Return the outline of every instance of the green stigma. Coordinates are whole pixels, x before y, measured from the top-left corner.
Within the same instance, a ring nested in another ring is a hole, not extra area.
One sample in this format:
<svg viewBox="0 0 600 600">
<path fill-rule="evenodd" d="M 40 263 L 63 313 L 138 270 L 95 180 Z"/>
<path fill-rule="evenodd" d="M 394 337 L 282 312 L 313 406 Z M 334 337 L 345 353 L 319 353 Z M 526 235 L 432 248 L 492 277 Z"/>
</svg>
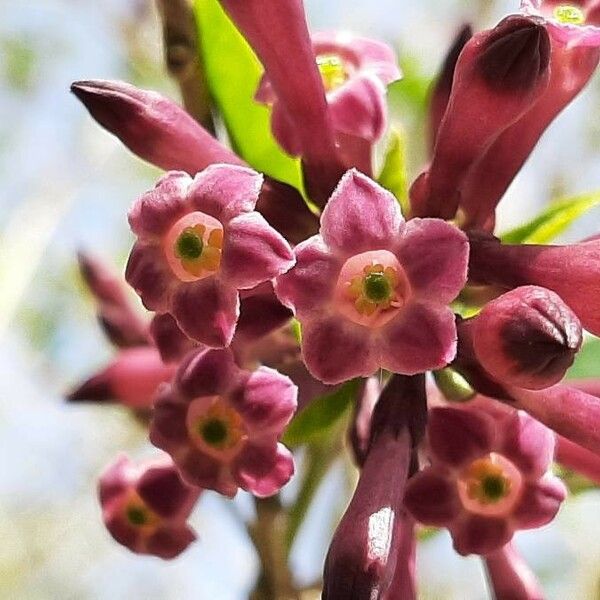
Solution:
<svg viewBox="0 0 600 600">
<path fill-rule="evenodd" d="M 364 294 L 369 300 L 376 303 L 388 300 L 392 291 L 390 283 L 384 273 L 374 272 L 367 275 L 364 280 Z"/>
<path fill-rule="evenodd" d="M 489 502 L 496 502 L 502 499 L 508 491 L 507 481 L 504 477 L 497 475 L 491 475 L 484 477 L 481 483 L 481 490 Z"/>
<path fill-rule="evenodd" d="M 141 526 L 145 525 L 148 521 L 147 514 L 144 508 L 135 506 L 128 507 L 126 512 L 126 516 L 129 522 L 133 525 L 137 526 Z"/>
<path fill-rule="evenodd" d="M 344 62 L 337 54 L 325 54 L 323 55 L 317 56 L 316 60 L 326 91 L 331 91 L 339 87 L 344 84 L 348 77 Z"/>
<path fill-rule="evenodd" d="M 211 419 L 201 424 L 200 429 L 200 434 L 206 443 L 212 446 L 219 446 L 226 440 L 228 432 L 226 424 L 221 419 Z"/>
<path fill-rule="evenodd" d="M 553 15 L 558 22 L 564 24 L 581 25 L 585 23 L 585 14 L 580 8 L 569 5 L 560 5 L 554 9 Z"/>
<path fill-rule="evenodd" d="M 198 259 L 202 253 L 204 245 L 202 239 L 194 232 L 192 228 L 187 228 L 178 236 L 176 243 L 176 253 L 179 258 L 191 260 Z"/>
</svg>

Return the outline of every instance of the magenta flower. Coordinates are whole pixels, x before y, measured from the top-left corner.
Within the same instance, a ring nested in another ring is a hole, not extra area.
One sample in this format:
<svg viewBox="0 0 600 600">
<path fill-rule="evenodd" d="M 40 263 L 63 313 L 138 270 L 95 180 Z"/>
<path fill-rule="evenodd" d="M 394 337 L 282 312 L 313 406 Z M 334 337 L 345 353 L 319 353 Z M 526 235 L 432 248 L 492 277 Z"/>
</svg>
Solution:
<svg viewBox="0 0 600 600">
<path fill-rule="evenodd" d="M 365 173 L 371 173 L 371 145 L 383 135 L 387 121 L 386 86 L 401 77 L 393 51 L 386 45 L 378 41 L 355 37 L 342 33 L 321 33 L 312 35 L 312 47 L 321 77 L 333 126 L 342 155 L 348 154 L 345 164 L 358 167 Z M 292 155 L 302 154 L 302 134 L 286 110 L 286 105 L 280 102 L 266 72 L 261 81 L 256 97 L 258 101 L 273 105 L 272 122 L 273 133 L 283 148 Z"/>
<path fill-rule="evenodd" d="M 135 464 L 126 455 L 121 455 L 100 476 L 98 489 L 104 523 L 115 540 L 135 553 L 153 555 L 165 559 L 172 559 L 181 553 L 196 539 L 196 535 L 186 522 L 200 494 L 200 490 L 192 487 L 183 482 L 171 460 L 167 456 Z"/>
<path fill-rule="evenodd" d="M 212 165 L 193 178 L 182 172 L 169 172 L 158 183 L 155 189 L 142 196 L 129 212 L 129 222 L 138 239 L 131 252 L 126 271 L 126 279 L 138 293 L 149 310 L 172 314 L 183 331 L 191 338 L 212 347 L 224 347 L 231 342 L 239 314 L 239 290 L 251 288 L 284 272 L 293 264 L 293 255 L 287 242 L 254 210 L 263 178 L 250 169 L 238 166 Z"/>
<path fill-rule="evenodd" d="M 553 519 L 566 495 L 566 489 L 560 480 L 548 473 L 554 451 L 554 437 L 552 432 L 523 412 L 512 411 L 491 413 L 480 408 L 435 408 L 429 411 L 428 436 L 431 464 L 409 481 L 404 503 L 415 518 L 424 524 L 447 527 L 452 535 L 454 547 L 460 554 L 487 554 L 500 548 L 510 541 L 516 530 L 540 527 Z"/>
<path fill-rule="evenodd" d="M 152 443 L 170 454 L 179 468 L 184 479 L 191 484 L 214 490 L 233 498 L 239 487 L 261 497 L 274 494 L 289 480 L 294 470 L 292 454 L 278 440 L 296 408 L 296 388 L 288 378 L 267 367 L 262 367 L 253 372 L 244 371 L 235 365 L 231 350 L 205 350 L 194 353 L 182 363 L 172 386 L 164 388 L 156 400 L 150 435 Z"/>
<path fill-rule="evenodd" d="M 453 359 L 456 349 L 456 330 L 453 313 L 446 305 L 456 297 L 465 282 L 468 247 L 465 235 L 452 225 L 436 219 L 415 219 L 404 224 L 398 204 L 394 197 L 364 175 L 352 169 L 342 179 L 321 217 L 321 233 L 295 247 L 297 265 L 276 281 L 276 292 L 282 302 L 293 309 L 303 328 L 302 349 L 306 365 L 314 376 L 327 383 L 337 383 L 358 376 L 370 376 L 379 368 L 407 375 L 444 366 Z"/>
</svg>

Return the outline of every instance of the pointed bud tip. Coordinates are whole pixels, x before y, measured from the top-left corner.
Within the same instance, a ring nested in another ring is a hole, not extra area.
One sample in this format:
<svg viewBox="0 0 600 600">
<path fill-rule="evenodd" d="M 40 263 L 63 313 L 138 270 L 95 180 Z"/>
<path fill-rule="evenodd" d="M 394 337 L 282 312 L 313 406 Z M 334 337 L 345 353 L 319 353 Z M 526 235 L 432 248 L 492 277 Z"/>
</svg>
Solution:
<svg viewBox="0 0 600 600">
<path fill-rule="evenodd" d="M 113 393 L 110 385 L 105 377 L 98 375 L 89 379 L 65 395 L 65 400 L 70 403 L 92 402 L 103 403 L 113 400 Z"/>
</svg>

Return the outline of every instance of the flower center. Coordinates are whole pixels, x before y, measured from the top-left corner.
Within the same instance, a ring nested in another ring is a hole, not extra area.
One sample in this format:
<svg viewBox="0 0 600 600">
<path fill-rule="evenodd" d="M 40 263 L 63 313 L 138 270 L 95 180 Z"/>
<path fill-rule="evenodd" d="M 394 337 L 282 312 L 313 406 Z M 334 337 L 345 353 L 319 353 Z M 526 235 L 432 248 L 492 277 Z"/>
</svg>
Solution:
<svg viewBox="0 0 600 600">
<path fill-rule="evenodd" d="M 339 55 L 331 53 L 318 55 L 316 58 L 317 65 L 319 69 L 326 93 L 332 91 L 342 86 L 347 80 L 349 76 L 345 63 Z"/>
<path fill-rule="evenodd" d="M 580 25 L 584 24 L 586 20 L 584 12 L 578 7 L 570 5 L 559 5 L 554 9 L 553 14 L 554 18 L 560 23 L 563 24 Z"/>
<path fill-rule="evenodd" d="M 491 515 L 497 515 L 506 514 L 512 507 L 520 494 L 522 478 L 520 473 L 513 463 L 502 456 L 492 452 L 487 456 L 474 461 L 464 470 L 457 482 L 459 495 L 463 504 L 467 510 L 480 514 Z"/>
<path fill-rule="evenodd" d="M 136 492 L 132 491 L 128 496 L 128 498 L 123 508 L 124 516 L 128 524 L 136 528 L 143 529 L 152 529 L 158 524 L 160 519 L 158 515 L 148 508 L 144 502 Z"/>
<path fill-rule="evenodd" d="M 241 415 L 227 403 L 227 401 L 219 396 L 199 398 L 191 403 L 187 418 L 188 430 L 193 441 L 201 450 L 217 458 L 225 458 L 235 455 L 239 450 L 246 437 L 246 433 Z"/>
<path fill-rule="evenodd" d="M 223 228 L 220 222 L 212 217 L 201 212 L 193 212 L 183 217 L 173 225 L 165 237 L 163 245 L 168 262 L 175 275 L 182 281 L 195 281 L 212 275 L 219 269 L 223 242 Z"/>
<path fill-rule="evenodd" d="M 126 513 L 127 519 L 130 524 L 137 526 L 142 526 L 148 523 L 149 519 L 148 513 L 143 507 L 139 506 L 131 505 L 126 509 Z"/>
</svg>

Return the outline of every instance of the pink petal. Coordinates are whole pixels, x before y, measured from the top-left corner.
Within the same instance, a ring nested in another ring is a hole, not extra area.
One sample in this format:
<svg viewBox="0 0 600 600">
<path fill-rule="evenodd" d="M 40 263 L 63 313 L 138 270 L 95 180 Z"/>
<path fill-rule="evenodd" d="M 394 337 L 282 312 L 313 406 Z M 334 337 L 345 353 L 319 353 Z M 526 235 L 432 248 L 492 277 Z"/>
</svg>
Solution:
<svg viewBox="0 0 600 600">
<path fill-rule="evenodd" d="M 318 235 L 312 237 L 298 245 L 294 250 L 296 258 L 296 264 L 291 270 L 277 278 L 275 284 L 275 293 L 283 304 L 293 309 L 300 319 L 322 311 L 331 298 L 335 287 L 341 266 L 340 262 L 334 258 L 324 242 L 322 237 Z"/>
<path fill-rule="evenodd" d="M 555 477 L 548 476 L 537 482 L 527 484 L 524 488 L 520 499 L 514 510 L 513 517 L 518 528 L 523 529 L 538 528 L 550 522 L 555 516 L 566 497 L 567 491 L 562 481 Z"/>
<path fill-rule="evenodd" d="M 196 175 L 189 189 L 188 196 L 190 202 L 196 210 L 203 212 L 212 216 L 225 224 L 235 216 L 254 210 L 262 186 L 263 176 L 250 169 L 240 166 L 219 164 L 210 166 Z"/>
<path fill-rule="evenodd" d="M 141 238 L 151 238 L 164 235 L 173 223 L 189 211 L 186 199 L 188 189 L 192 181 L 191 177 L 186 173 L 178 171 L 166 173 L 158 182 L 154 189 L 144 194 L 135 202 L 128 215 L 129 224 L 133 232 Z"/>
<path fill-rule="evenodd" d="M 379 366 L 376 355 L 372 348 L 371 333 L 367 328 L 355 324 L 340 316 L 331 316 L 313 320 L 303 325 L 302 334 L 302 351 L 304 360 L 309 371 L 313 376 L 327 384 L 336 384 L 360 376 L 366 377 L 372 375 Z"/>
<path fill-rule="evenodd" d="M 145 553 L 144 542 L 145 541 L 140 530 L 133 527 L 126 520 L 121 511 L 118 510 L 103 514 L 104 523 L 111 536 L 120 544 L 132 551 L 138 553 Z"/>
<path fill-rule="evenodd" d="M 259 497 L 266 497 L 277 493 L 289 480 L 294 472 L 294 463 L 292 453 L 282 444 L 277 444 L 277 446 L 253 444 L 249 443 L 243 450 L 232 467 L 234 476 L 242 488 Z"/>
<path fill-rule="evenodd" d="M 445 526 L 452 522 L 458 515 L 461 510 L 461 506 L 455 482 L 444 475 L 442 471 L 433 467 L 428 467 L 412 477 L 408 482 L 404 499 L 405 506 L 416 520 L 424 524 L 434 526 Z"/>
<path fill-rule="evenodd" d="M 249 431 L 250 437 L 259 437 L 263 435 L 280 436 L 296 410 L 297 402 L 297 388 L 290 379 L 267 367 L 260 367 L 250 375 L 240 394 L 235 394 L 231 397 L 231 401 L 236 410 L 243 416 L 244 422 Z"/>
<path fill-rule="evenodd" d="M 384 134 L 387 118 L 387 106 L 385 100 L 386 88 L 378 78 L 369 74 L 362 74 L 352 78 L 344 85 L 329 95 L 330 111 L 334 128 L 337 131 L 362 138 L 371 142 L 378 140 Z"/>
<path fill-rule="evenodd" d="M 188 525 L 181 525 L 179 526 L 172 526 L 161 528 L 148 538 L 146 548 L 147 552 L 152 555 L 165 559 L 173 559 L 184 551 L 197 537 L 193 530 Z"/>
<path fill-rule="evenodd" d="M 149 310 L 160 312 L 166 312 L 169 307 L 172 293 L 178 283 L 167 264 L 164 254 L 159 247 L 140 242 L 136 242 L 131 251 L 126 268 L 125 275 L 126 280 L 140 297 L 145 307 Z"/>
<path fill-rule="evenodd" d="M 229 497 L 233 497 L 237 492 L 237 486 L 228 473 L 226 467 L 220 462 L 214 458 L 203 453 L 195 449 L 190 449 L 186 455 L 178 462 L 183 479 L 189 484 L 195 486 L 216 491 Z"/>
<path fill-rule="evenodd" d="M 396 318 L 382 328 L 378 343 L 379 358 L 382 367 L 393 372 L 411 375 L 428 370 L 442 368 L 454 359 L 456 352 L 457 337 L 454 315 L 450 309 L 441 305 L 411 303 L 402 310 Z"/>
<path fill-rule="evenodd" d="M 231 343 L 239 314 L 239 301 L 238 292 L 236 288 L 225 283 L 213 276 L 190 284 L 181 285 L 173 297 L 171 312 L 175 318 L 179 326 L 187 336 L 198 342 L 210 347 L 218 348 L 227 346 Z"/>
<path fill-rule="evenodd" d="M 256 293 L 252 290 L 242 297 L 240 307 L 240 315 L 236 331 L 236 339 L 243 338 L 247 341 L 258 339 L 270 333 L 286 324 L 292 316 L 291 310 L 281 304 L 275 295 L 272 284 L 266 282 L 265 289 Z M 264 286 L 261 286 L 255 290 L 259 290 Z"/>
<path fill-rule="evenodd" d="M 99 477 L 98 490 L 100 502 L 103 507 L 109 504 L 113 500 L 121 495 L 129 487 L 129 480 L 127 476 L 128 467 L 132 461 L 124 454 L 120 454 L 117 459 L 108 466 Z"/>
<path fill-rule="evenodd" d="M 183 358 L 188 352 L 197 347 L 197 344 L 191 340 L 183 333 L 172 315 L 166 313 L 153 317 L 150 326 L 150 334 L 164 362 L 177 362 Z"/>
<path fill-rule="evenodd" d="M 199 397 L 225 394 L 232 388 L 239 384 L 242 373 L 235 363 L 232 352 L 228 350 L 201 350 L 190 356 L 182 363 L 176 379 L 178 390 L 188 401 Z"/>
<path fill-rule="evenodd" d="M 256 212 L 251 212 L 234 217 L 226 226 L 221 266 L 221 277 L 234 287 L 238 289 L 250 289 L 289 270 L 294 265 L 294 255 L 289 245 L 281 235 L 267 223 L 266 219 Z"/>
<path fill-rule="evenodd" d="M 399 205 L 393 195 L 364 175 L 353 169 L 343 176 L 323 212 L 321 218 L 321 233 L 327 244 L 341 251 L 347 256 L 370 250 L 389 249 L 399 233 L 403 221 Z"/>
<path fill-rule="evenodd" d="M 457 408 L 435 407 L 429 411 L 428 426 L 428 437 L 430 449 L 437 464 L 447 465 L 457 468 L 465 467 L 470 463 L 493 450 L 494 442 L 494 433 L 493 422 L 483 414 Z"/>
<path fill-rule="evenodd" d="M 177 454 L 179 450 L 187 445 L 188 441 L 188 434 L 186 422 L 187 407 L 185 403 L 175 400 L 169 394 L 164 394 L 157 399 L 154 406 L 149 434 L 150 440 L 153 445 L 173 455 Z"/>
<path fill-rule="evenodd" d="M 422 219 L 416 218 L 409 221 L 403 229 L 401 239 L 397 247 L 396 253 L 409 279 L 413 292 L 417 297 L 446 304 L 454 300 L 466 282 L 469 251 L 468 239 L 459 229 L 439 219 Z"/>
<path fill-rule="evenodd" d="M 453 540 L 454 549 L 461 555 L 475 554 L 484 555 L 500 548 L 510 541 L 513 535 L 513 531 L 505 520 L 475 515 L 469 515 L 452 529 L 451 533 Z"/>
</svg>

